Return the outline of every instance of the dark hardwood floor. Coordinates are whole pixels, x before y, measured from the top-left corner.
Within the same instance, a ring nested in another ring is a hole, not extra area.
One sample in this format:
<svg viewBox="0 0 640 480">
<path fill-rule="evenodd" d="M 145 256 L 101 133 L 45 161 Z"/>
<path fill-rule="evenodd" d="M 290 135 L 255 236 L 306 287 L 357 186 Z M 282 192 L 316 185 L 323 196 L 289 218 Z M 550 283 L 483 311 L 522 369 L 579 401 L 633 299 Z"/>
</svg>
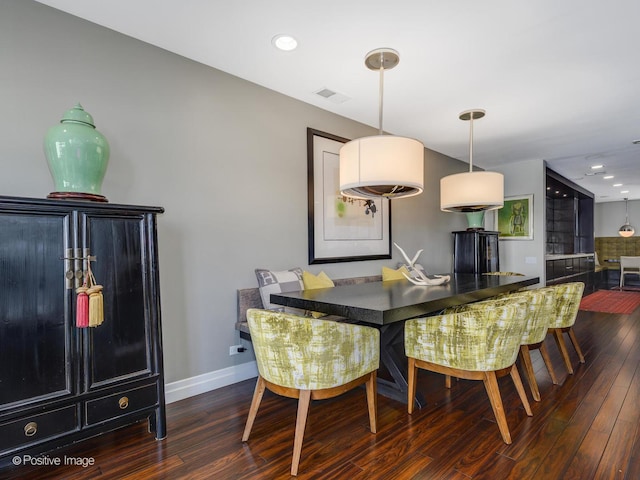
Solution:
<svg viewBox="0 0 640 480">
<path fill-rule="evenodd" d="M 569 345 L 576 374 L 567 375 L 554 342 L 546 339 L 561 385 L 553 386 L 538 353 L 532 354 L 543 401 L 531 401 L 534 417 L 527 417 L 508 376 L 499 380 L 513 444 L 503 444 L 482 382 L 455 381 L 451 390 L 444 389 L 444 377 L 420 371 L 419 385 L 429 405 L 409 416 L 404 405 L 379 395 L 379 428 L 376 436 L 369 432 L 364 389 L 357 389 L 334 399 L 312 403 L 303 447 L 299 478 L 323 479 L 541 479 L 640 479 L 640 309 L 630 316 L 580 311 L 575 330 L 587 361 L 582 365 Z M 51 457 L 92 457 L 96 464 L 86 467 L 16 467 L 0 472 L 0 478 L 131 479 L 272 479 L 289 477 L 297 401 L 266 393 L 248 444 L 240 441 L 254 386 L 254 379 L 168 405 L 168 438 L 156 442 L 141 423 L 47 454 Z"/>
</svg>

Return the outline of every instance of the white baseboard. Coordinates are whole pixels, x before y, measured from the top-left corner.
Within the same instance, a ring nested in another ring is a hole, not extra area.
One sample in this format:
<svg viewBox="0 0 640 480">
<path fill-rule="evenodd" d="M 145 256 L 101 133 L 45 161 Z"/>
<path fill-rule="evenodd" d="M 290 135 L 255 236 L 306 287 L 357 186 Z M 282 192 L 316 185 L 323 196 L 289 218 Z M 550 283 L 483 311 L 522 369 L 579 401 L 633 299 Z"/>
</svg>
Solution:
<svg viewBox="0 0 640 480">
<path fill-rule="evenodd" d="M 258 373 L 256 361 L 246 363 L 242 364 L 170 383 L 165 385 L 165 398 L 167 404 L 236 383 L 252 378 L 257 377 Z"/>
</svg>

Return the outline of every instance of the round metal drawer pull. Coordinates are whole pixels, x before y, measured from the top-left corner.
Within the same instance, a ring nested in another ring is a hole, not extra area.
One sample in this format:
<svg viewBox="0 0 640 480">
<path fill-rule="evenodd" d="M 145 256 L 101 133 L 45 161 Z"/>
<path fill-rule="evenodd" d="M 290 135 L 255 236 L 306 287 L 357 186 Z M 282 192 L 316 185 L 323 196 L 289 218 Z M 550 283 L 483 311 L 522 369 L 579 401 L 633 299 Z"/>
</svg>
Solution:
<svg viewBox="0 0 640 480">
<path fill-rule="evenodd" d="M 118 402 L 119 404 L 120 409 L 124 409 L 123 410 L 127 408 L 129 404 L 129 400 L 128 397 L 124 396 L 126 397 L 121 397 Z"/>
<path fill-rule="evenodd" d="M 29 437 L 34 436 L 37 432 L 37 423 L 35 422 L 29 422 L 29 423 L 25 425 L 24 430 L 25 435 Z"/>
</svg>

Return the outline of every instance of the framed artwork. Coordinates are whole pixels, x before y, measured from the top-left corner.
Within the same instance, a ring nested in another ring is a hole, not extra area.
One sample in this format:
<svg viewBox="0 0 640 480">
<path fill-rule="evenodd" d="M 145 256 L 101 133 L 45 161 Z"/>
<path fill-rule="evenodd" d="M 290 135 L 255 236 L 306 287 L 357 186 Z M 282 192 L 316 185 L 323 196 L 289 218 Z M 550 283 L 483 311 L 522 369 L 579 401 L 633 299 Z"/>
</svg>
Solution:
<svg viewBox="0 0 640 480">
<path fill-rule="evenodd" d="M 495 211 L 495 221 L 496 229 L 499 233 L 499 238 L 503 240 L 533 240 L 533 194 L 520 196 L 504 197 L 504 207 Z"/>
<path fill-rule="evenodd" d="M 339 188 L 339 150 L 348 139 L 307 128 L 308 179 L 308 244 L 309 264 L 332 263 L 384 259 L 391 259 L 391 215 L 390 202 L 387 198 L 365 199 L 355 199 L 341 195 Z"/>
</svg>

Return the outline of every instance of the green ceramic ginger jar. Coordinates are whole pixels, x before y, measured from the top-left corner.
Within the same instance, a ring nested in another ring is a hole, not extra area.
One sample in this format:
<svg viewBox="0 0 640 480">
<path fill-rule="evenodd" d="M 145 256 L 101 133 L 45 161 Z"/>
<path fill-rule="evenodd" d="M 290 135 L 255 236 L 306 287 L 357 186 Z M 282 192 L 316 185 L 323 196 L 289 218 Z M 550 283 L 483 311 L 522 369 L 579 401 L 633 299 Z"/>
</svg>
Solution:
<svg viewBox="0 0 640 480">
<path fill-rule="evenodd" d="M 95 127 L 92 116 L 79 104 L 72 108 L 65 112 L 59 124 L 49 129 L 44 140 L 44 150 L 54 182 L 55 191 L 49 194 L 49 198 L 78 199 L 107 202 L 106 198 L 101 195 L 101 186 L 107 167 L 110 151 L 109 145 L 106 139 Z"/>
</svg>

